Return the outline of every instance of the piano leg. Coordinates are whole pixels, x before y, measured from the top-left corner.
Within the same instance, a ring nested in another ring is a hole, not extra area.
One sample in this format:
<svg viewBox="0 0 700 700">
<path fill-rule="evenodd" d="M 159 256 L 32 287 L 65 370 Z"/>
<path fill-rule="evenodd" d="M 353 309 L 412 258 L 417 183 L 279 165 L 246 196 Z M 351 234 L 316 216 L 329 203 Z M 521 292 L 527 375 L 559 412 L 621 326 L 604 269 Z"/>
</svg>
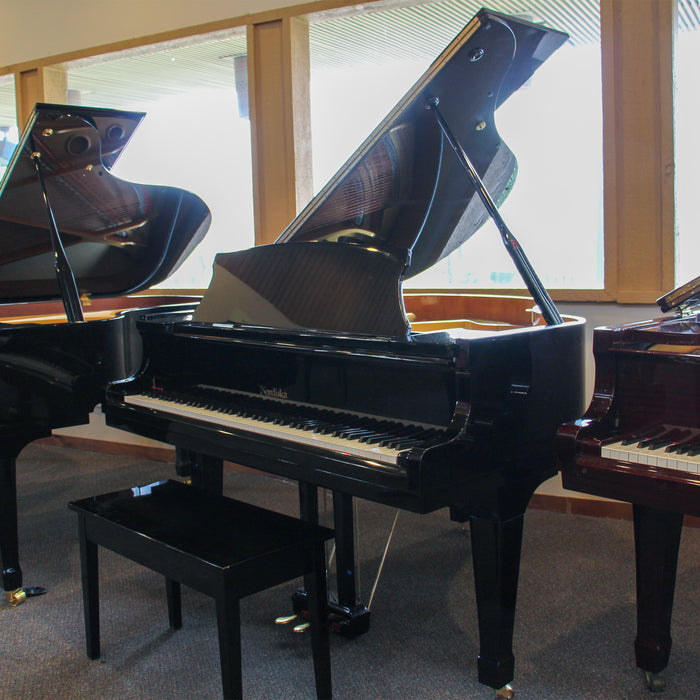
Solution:
<svg viewBox="0 0 700 700">
<path fill-rule="evenodd" d="M 337 601 L 329 600 L 330 619 L 332 630 L 348 638 L 354 638 L 368 631 L 370 622 L 370 610 L 356 600 L 356 592 L 353 503 L 351 496 L 334 491 L 333 499 L 336 557 Z M 314 522 L 318 522 L 318 505 L 315 490 L 312 498 L 309 491 L 309 485 L 300 483 L 300 505 L 302 518 Z M 293 595 L 293 606 L 295 614 L 306 617 L 307 604 L 305 591 L 301 590 Z"/>
<path fill-rule="evenodd" d="M 22 573 L 19 561 L 16 478 L 16 462 L 15 457 L 0 458 L 0 557 L 2 561 L 2 577 L 5 596 L 12 607 L 24 602 L 26 595 L 22 587 Z"/>
<path fill-rule="evenodd" d="M 668 664 L 672 643 L 670 632 L 677 566 L 683 519 L 683 514 L 665 511 L 633 504 L 636 563 L 637 608 L 637 636 L 635 642 L 635 653 L 637 666 L 644 671 L 646 682 L 651 690 L 663 690 L 665 683 L 662 672 Z"/>
<path fill-rule="evenodd" d="M 514 678 L 514 659 L 512 644 L 524 518 L 522 514 L 506 520 L 469 516 L 480 642 L 478 662 L 478 681 L 495 689 L 501 698 L 514 697 L 508 683 Z"/>
<path fill-rule="evenodd" d="M 223 495 L 223 460 L 217 457 L 213 457 L 183 449 L 178 449 L 176 469 L 178 475 L 190 475 L 192 486 L 208 493 L 216 495 Z"/>
<path fill-rule="evenodd" d="M 356 587 L 354 533 L 354 521 L 352 497 L 342 493 L 334 492 L 333 497 L 334 523 L 336 531 L 336 551 L 337 573 L 338 603 L 348 609 L 353 609 L 356 605 Z"/>
<path fill-rule="evenodd" d="M 357 600 L 355 564 L 356 560 L 354 543 L 355 531 L 352 496 L 343 493 L 333 492 L 333 503 L 336 552 L 337 604 L 330 602 L 332 629 L 349 638 L 353 638 L 368 631 L 370 623 L 370 610 Z"/>
</svg>

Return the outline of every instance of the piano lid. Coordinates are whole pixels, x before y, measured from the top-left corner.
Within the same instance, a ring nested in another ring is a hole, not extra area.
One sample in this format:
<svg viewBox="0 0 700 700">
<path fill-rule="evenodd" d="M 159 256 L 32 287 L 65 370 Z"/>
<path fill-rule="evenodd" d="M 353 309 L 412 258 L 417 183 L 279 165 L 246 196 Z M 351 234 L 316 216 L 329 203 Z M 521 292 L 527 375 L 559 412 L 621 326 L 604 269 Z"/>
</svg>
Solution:
<svg viewBox="0 0 700 700">
<path fill-rule="evenodd" d="M 496 130 L 494 112 L 568 38 L 566 34 L 535 24 L 482 9 L 435 61 L 339 171 L 282 234 L 277 242 L 330 240 L 350 241 L 385 250 L 408 249 L 412 254 L 404 277 L 417 275 L 463 244 L 485 221 L 489 215 L 437 125 L 434 114 L 426 108 L 429 100 L 438 99 L 440 110 L 495 201 L 500 204 L 511 191 L 517 171 L 516 159 Z"/>
<path fill-rule="evenodd" d="M 451 43 L 323 189 L 319 192 L 272 245 L 217 255 L 211 284 L 194 316 L 195 321 L 307 329 L 389 337 L 405 337 L 410 330 L 401 295 L 402 281 L 423 271 L 467 241 L 488 217 L 487 209 L 445 137 L 429 104 L 437 99 L 441 115 L 467 155 L 493 200 L 500 204 L 513 186 L 517 168 L 516 159 L 496 131 L 494 111 L 568 38 L 566 34 L 535 24 L 482 9 Z"/>
<path fill-rule="evenodd" d="M 674 289 L 657 299 L 657 303 L 663 313 L 673 311 L 681 315 L 692 313 L 696 312 L 700 302 L 700 276 L 699 276 Z"/>
<path fill-rule="evenodd" d="M 134 184 L 113 176 L 110 170 L 144 117 L 143 113 L 77 106 L 36 104 L 0 184 L 0 303 L 59 299 L 61 294 L 55 272 L 47 211 L 32 154 L 38 153 L 49 202 L 80 293 L 96 297 L 121 295 L 147 288 L 160 282 L 179 266 L 206 233 L 211 218 L 207 205 L 194 194 L 172 187 Z"/>
</svg>

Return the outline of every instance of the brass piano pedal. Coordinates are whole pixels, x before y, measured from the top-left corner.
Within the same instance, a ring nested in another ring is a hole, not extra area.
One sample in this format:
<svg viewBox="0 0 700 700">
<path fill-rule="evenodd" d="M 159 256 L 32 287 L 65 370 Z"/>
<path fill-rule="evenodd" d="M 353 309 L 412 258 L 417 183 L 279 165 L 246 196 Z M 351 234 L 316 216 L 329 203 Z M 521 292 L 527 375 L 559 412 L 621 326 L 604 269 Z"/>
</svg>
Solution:
<svg viewBox="0 0 700 700">
<path fill-rule="evenodd" d="M 496 697 L 500 700 L 512 700 L 515 696 L 515 692 L 510 685 L 506 684 L 502 688 L 494 690 Z"/>
<path fill-rule="evenodd" d="M 5 596 L 10 606 L 16 607 L 22 603 L 26 600 L 27 595 L 23 588 L 20 587 L 12 591 L 5 591 Z"/>
<path fill-rule="evenodd" d="M 310 626 L 310 622 L 303 622 L 299 624 L 294 626 L 293 631 L 293 632 L 298 633 L 305 633 Z"/>
<path fill-rule="evenodd" d="M 644 678 L 647 688 L 652 692 L 661 692 L 665 690 L 665 677 L 663 672 L 654 673 L 649 671 L 644 671 Z"/>
<path fill-rule="evenodd" d="M 282 625 L 286 625 L 298 618 L 296 614 L 291 614 L 293 615 L 280 616 L 275 619 L 275 624 Z"/>
</svg>

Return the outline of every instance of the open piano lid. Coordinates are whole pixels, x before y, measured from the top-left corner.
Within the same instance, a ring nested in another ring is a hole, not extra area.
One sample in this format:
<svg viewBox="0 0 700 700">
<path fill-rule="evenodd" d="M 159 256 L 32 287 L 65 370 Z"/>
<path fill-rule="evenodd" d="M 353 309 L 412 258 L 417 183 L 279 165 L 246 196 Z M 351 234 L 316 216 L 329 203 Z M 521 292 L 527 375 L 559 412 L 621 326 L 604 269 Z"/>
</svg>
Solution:
<svg viewBox="0 0 700 700">
<path fill-rule="evenodd" d="M 110 170 L 143 118 L 143 113 L 77 106 L 37 104 L 14 152 L 0 186 L 0 303 L 58 299 L 61 294 L 55 271 L 48 215 L 32 154 L 38 152 L 47 195 L 66 254 L 72 268 L 81 296 L 117 296 L 147 288 L 163 280 L 179 266 L 207 231 L 211 214 L 202 200 L 189 192 L 171 187 L 135 184 L 111 176 Z"/>
<path fill-rule="evenodd" d="M 195 315 L 196 321 L 306 329 L 388 337 L 406 337 L 409 330 L 401 295 L 402 281 L 423 271 L 467 241 L 489 216 L 486 209 L 442 132 L 431 109 L 426 108 L 430 100 L 438 99 L 440 111 L 493 198 L 499 204 L 511 190 L 517 169 L 516 159 L 496 131 L 494 112 L 567 38 L 566 34 L 535 24 L 482 9 L 436 60 L 353 155 L 272 245 L 217 255 L 212 283 Z"/>
</svg>

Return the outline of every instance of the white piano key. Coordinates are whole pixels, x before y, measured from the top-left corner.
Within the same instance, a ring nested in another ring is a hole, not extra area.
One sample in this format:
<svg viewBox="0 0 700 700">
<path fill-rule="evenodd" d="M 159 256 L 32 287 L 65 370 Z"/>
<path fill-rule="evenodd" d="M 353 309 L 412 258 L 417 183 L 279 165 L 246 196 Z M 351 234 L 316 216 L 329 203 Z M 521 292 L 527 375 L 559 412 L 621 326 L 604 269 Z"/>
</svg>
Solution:
<svg viewBox="0 0 700 700">
<path fill-rule="evenodd" d="M 623 462 L 633 463 L 685 472 L 691 474 L 700 474 L 700 455 L 691 455 L 667 451 L 667 444 L 653 449 L 646 447 L 640 447 L 638 443 L 624 444 L 624 440 L 609 443 L 601 447 L 601 458 L 613 459 Z M 695 438 L 700 434 L 700 430 L 693 430 L 688 440 Z M 675 426 L 666 426 L 666 430 L 672 430 Z"/>
<path fill-rule="evenodd" d="M 396 466 L 399 454 L 402 450 L 368 444 L 349 438 L 321 434 L 308 430 L 304 430 L 281 424 L 273 424 L 233 414 L 228 414 L 206 408 L 187 405 L 165 399 L 142 395 L 125 396 L 125 403 L 179 416 L 195 419 L 248 432 L 311 446 L 372 461 L 384 465 Z"/>
</svg>

